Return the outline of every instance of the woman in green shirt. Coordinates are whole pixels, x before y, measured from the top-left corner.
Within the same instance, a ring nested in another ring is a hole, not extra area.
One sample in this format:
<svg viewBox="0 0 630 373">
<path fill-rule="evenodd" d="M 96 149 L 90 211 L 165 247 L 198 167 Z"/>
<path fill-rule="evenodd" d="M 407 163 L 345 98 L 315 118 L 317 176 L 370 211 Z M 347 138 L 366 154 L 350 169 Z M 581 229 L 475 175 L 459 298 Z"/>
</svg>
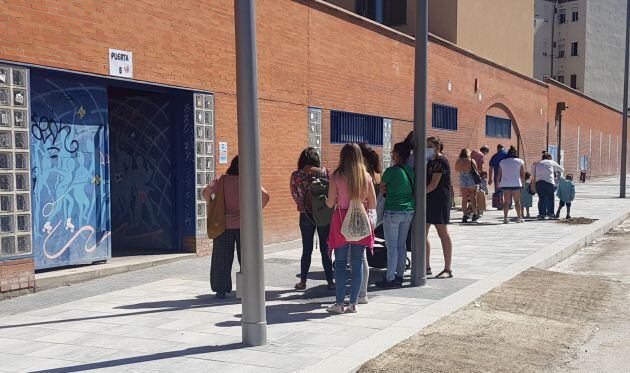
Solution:
<svg viewBox="0 0 630 373">
<path fill-rule="evenodd" d="M 402 285 L 404 272 L 407 258 L 406 240 L 414 213 L 415 205 L 413 189 L 414 171 L 407 163 L 411 151 L 405 143 L 396 143 L 391 154 L 394 165 L 385 170 L 380 183 L 386 191 L 385 200 L 385 210 L 383 220 L 383 227 L 387 249 L 387 272 L 385 278 L 377 286 L 391 288 Z"/>
</svg>

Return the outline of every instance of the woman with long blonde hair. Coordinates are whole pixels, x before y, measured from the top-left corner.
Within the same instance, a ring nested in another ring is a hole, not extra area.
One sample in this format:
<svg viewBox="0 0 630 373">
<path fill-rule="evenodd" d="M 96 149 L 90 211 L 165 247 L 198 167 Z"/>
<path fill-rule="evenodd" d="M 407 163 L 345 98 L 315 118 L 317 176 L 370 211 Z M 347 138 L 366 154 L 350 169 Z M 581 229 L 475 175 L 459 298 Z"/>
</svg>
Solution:
<svg viewBox="0 0 630 373">
<path fill-rule="evenodd" d="M 359 293 L 362 281 L 363 271 L 363 258 L 366 247 L 372 248 L 374 243 L 374 236 L 373 231 L 375 220 L 376 196 L 371 176 L 366 169 L 360 147 L 355 143 L 348 143 L 341 148 L 339 164 L 332 176 L 328 192 L 327 206 L 335 209 L 332 219 L 328 243 L 329 248 L 335 252 L 336 303 L 327 308 L 328 312 L 337 314 L 342 313 L 356 313 Z M 360 202 L 365 212 L 365 219 L 370 214 L 370 233 L 357 241 L 348 241 L 342 232 L 342 226 L 352 202 Z M 347 274 L 346 267 L 348 260 L 349 254 L 352 272 L 349 307 L 344 308 L 345 292 L 345 285 L 347 281 Z"/>
</svg>

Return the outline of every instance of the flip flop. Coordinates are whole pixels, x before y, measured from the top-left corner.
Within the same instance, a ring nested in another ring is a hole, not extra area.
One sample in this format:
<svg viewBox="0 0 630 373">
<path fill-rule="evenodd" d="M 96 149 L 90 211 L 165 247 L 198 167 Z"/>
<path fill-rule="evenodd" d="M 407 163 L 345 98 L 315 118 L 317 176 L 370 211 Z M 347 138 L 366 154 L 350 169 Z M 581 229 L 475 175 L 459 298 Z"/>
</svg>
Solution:
<svg viewBox="0 0 630 373">
<path fill-rule="evenodd" d="M 435 276 L 435 279 L 444 279 L 451 278 L 453 277 L 452 272 L 453 271 L 449 271 L 443 270 L 443 271 L 439 273 L 439 274 Z"/>
</svg>

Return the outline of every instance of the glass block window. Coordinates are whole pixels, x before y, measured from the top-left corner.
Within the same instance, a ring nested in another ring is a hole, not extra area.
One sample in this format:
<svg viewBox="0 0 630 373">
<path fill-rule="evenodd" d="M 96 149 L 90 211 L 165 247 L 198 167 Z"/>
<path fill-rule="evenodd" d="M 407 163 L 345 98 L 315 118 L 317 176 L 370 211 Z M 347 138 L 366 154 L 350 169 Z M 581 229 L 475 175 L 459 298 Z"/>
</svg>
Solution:
<svg viewBox="0 0 630 373">
<path fill-rule="evenodd" d="M 206 234 L 206 203 L 202 196 L 202 192 L 206 185 L 215 178 L 215 138 L 214 115 L 214 96 L 211 94 L 204 94 L 198 93 L 194 95 L 195 121 L 195 141 L 196 157 L 195 161 L 196 175 L 196 221 L 197 233 Z"/>
<path fill-rule="evenodd" d="M 383 121 L 383 170 L 391 166 L 392 135 L 392 119 L 385 118 Z"/>
<path fill-rule="evenodd" d="M 28 70 L 0 64 L 0 259 L 32 254 L 31 219 L 29 144 L 29 134 L 27 122 L 29 106 L 28 93 Z"/>
<path fill-rule="evenodd" d="M 322 117 L 322 109 L 318 108 L 308 108 L 308 138 L 309 146 L 315 148 L 320 156 L 321 158 L 321 149 Z"/>
</svg>

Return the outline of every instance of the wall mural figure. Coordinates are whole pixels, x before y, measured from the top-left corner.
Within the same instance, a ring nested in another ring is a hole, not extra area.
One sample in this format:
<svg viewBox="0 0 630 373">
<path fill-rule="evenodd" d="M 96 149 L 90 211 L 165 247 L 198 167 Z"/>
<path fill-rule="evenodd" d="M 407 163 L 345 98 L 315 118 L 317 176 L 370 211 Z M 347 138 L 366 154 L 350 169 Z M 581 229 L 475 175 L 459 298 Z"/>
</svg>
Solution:
<svg viewBox="0 0 630 373">
<path fill-rule="evenodd" d="M 107 90 L 104 85 L 84 77 L 78 79 L 64 73 L 32 69 L 31 74 L 31 157 L 33 205 L 33 239 L 36 268 L 46 268 L 104 260 L 110 257 L 109 187 L 104 166 L 98 161 L 108 153 L 106 132 L 107 116 Z"/>
</svg>

